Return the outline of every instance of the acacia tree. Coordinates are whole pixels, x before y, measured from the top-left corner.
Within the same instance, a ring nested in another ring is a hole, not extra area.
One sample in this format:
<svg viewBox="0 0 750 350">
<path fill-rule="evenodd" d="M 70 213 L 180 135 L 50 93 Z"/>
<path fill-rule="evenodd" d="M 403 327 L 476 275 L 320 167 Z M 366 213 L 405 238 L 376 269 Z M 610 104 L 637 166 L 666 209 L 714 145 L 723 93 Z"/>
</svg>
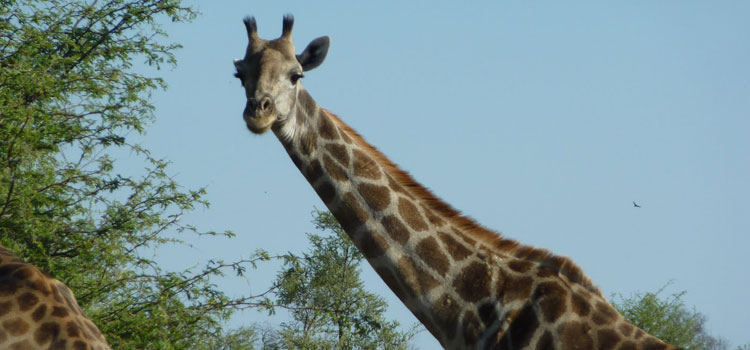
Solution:
<svg viewBox="0 0 750 350">
<path fill-rule="evenodd" d="M 301 256 L 288 255 L 283 268 L 277 277 L 275 291 L 279 305 L 290 310 L 292 320 L 282 324 L 276 345 L 281 344 L 280 348 L 313 349 L 407 349 L 409 340 L 416 334 L 416 328 L 403 332 L 398 329 L 400 323 L 385 319 L 386 303 L 382 298 L 365 290 L 360 275 L 360 267 L 363 257 L 330 212 L 315 211 L 313 223 L 324 234 L 307 234 L 312 248 Z"/>
<path fill-rule="evenodd" d="M 667 342 L 686 350 L 725 350 L 729 348 L 725 340 L 711 335 L 706 331 L 705 324 L 707 320 L 706 316 L 693 308 L 687 307 L 682 299 L 686 292 L 679 292 L 667 297 L 660 296 L 668 285 L 655 292 L 637 293 L 625 298 L 621 295 L 615 295 L 613 299 L 613 306 L 630 322 L 651 334 Z M 736 348 L 740 350 L 750 348 L 750 344 Z"/>
<path fill-rule="evenodd" d="M 192 9 L 181 5 L 181 0 L 88 0 L 66 1 L 0 0 L 0 243 L 69 285 L 90 317 L 98 324 L 115 349 L 187 349 L 219 332 L 219 324 L 236 308 L 256 306 L 252 296 L 231 299 L 209 282 L 210 277 L 233 270 L 240 273 L 255 262 L 269 257 L 261 251 L 247 260 L 230 263 L 215 261 L 193 271 L 164 272 L 152 258 L 154 249 L 165 243 L 180 243 L 180 234 L 189 233 L 232 236 L 230 232 L 202 232 L 180 221 L 183 215 L 197 206 L 205 206 L 204 189 L 183 189 L 167 174 L 167 162 L 131 141 L 144 131 L 155 115 L 148 96 L 152 90 L 166 87 L 162 79 L 137 73 L 144 64 L 157 68 L 176 64 L 174 52 L 180 46 L 163 42 L 165 35 L 157 21 L 167 18 L 175 22 L 188 22 L 196 16 Z M 112 151 L 139 157 L 144 165 L 140 172 L 119 168 Z"/>
</svg>

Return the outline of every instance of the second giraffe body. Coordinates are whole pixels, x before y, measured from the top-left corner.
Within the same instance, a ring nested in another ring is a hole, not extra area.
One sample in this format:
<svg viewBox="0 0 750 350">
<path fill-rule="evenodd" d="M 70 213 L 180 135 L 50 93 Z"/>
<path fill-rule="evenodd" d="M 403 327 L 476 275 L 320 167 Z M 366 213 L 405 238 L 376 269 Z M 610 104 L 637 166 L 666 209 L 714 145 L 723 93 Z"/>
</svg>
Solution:
<svg viewBox="0 0 750 350">
<path fill-rule="evenodd" d="M 245 20 L 249 43 L 244 59 L 235 61 L 236 72 L 245 89 L 247 101 L 243 116 L 250 131 L 259 134 L 271 129 L 281 142 L 292 160 L 375 270 L 397 296 L 439 341 L 443 347 L 451 349 L 675 349 L 627 322 L 607 301 L 599 290 L 571 260 L 505 238 L 462 215 L 415 181 L 337 117 L 318 106 L 299 81 L 303 73 L 321 64 L 328 50 L 328 37 L 316 39 L 298 56 L 291 41 L 292 17 L 284 17 L 283 34 L 279 39 L 268 41 L 258 38 L 255 20 L 251 18 Z"/>
</svg>

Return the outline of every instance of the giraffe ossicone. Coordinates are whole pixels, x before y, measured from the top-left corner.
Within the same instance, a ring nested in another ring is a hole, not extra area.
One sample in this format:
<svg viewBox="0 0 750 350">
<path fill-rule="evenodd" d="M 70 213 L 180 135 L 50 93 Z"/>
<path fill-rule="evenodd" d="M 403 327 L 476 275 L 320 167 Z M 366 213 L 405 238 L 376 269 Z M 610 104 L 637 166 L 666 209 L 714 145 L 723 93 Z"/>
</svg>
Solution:
<svg viewBox="0 0 750 350">
<path fill-rule="evenodd" d="M 300 81 L 304 73 L 319 66 L 325 58 L 329 45 L 327 36 L 313 40 L 298 56 L 291 39 L 293 18 L 289 14 L 283 18 L 282 36 L 274 41 L 258 38 L 256 20 L 250 17 L 244 21 L 249 41 L 244 57 L 233 62 L 247 98 L 243 116 L 248 129 L 258 135 L 272 129 L 292 160 L 374 269 L 395 294 L 438 340 L 443 347 L 450 349 L 647 349 L 651 350 L 675 348 L 627 322 L 610 304 L 598 289 L 570 259 L 508 239 L 462 215 L 418 183 L 336 116 L 316 104 Z"/>
<path fill-rule="evenodd" d="M 48 275 L 35 266 L 23 261 L 0 244 L 0 349 L 42 349 L 77 350 L 81 349 L 96 350 L 109 350 L 109 346 L 103 335 L 94 323 L 84 315 L 71 290 L 61 282 Z"/>
</svg>

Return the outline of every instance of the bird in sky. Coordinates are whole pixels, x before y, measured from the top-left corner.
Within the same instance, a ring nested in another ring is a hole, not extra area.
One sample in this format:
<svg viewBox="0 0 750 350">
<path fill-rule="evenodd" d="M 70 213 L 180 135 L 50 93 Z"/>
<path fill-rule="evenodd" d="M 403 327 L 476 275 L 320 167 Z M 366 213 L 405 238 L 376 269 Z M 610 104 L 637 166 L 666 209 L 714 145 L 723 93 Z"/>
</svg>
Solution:
<svg viewBox="0 0 750 350">
<path fill-rule="evenodd" d="M 633 202 L 633 206 L 636 208 L 640 208 L 641 206 L 634 201 Z"/>
</svg>

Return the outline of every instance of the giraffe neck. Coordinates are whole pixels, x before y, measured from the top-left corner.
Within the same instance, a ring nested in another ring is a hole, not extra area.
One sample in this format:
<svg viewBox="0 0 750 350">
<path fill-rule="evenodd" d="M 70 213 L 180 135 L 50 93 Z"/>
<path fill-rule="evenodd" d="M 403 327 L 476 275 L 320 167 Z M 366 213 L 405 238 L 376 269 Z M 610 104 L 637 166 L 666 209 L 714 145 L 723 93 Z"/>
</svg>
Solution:
<svg viewBox="0 0 750 350">
<path fill-rule="evenodd" d="M 450 244 L 455 260 L 463 260 L 472 254 L 469 242 L 456 240 L 448 231 L 441 233 L 443 242 L 435 233 L 436 227 L 448 225 L 446 221 L 433 214 L 432 210 L 418 201 L 408 186 L 399 182 L 397 174 L 393 174 L 383 163 L 384 158 L 351 129 L 333 115 L 317 106 L 306 90 L 301 89 L 298 94 L 296 113 L 284 126 L 274 130 L 294 163 L 305 177 L 366 259 L 402 302 L 425 324 L 435 323 L 434 304 L 436 298 L 443 296 L 446 308 L 458 308 L 452 301 L 456 296 L 445 296 L 446 275 L 450 273 L 451 259 L 439 250 L 440 245 Z M 432 324 L 429 328 L 434 334 L 447 327 Z M 455 329 L 456 324 L 448 326 Z"/>
<path fill-rule="evenodd" d="M 319 107 L 304 88 L 300 88 L 294 113 L 287 122 L 273 129 L 290 157 L 374 269 L 403 303 L 447 349 L 498 344 L 507 349 L 534 348 L 541 342 L 565 342 L 565 337 L 579 339 L 588 337 L 599 344 L 609 338 L 609 345 L 626 344 L 637 334 L 640 342 L 653 338 L 629 324 L 617 313 L 580 269 L 568 259 L 552 255 L 547 251 L 521 245 L 484 228 L 459 213 L 416 182 L 334 115 Z"/>
</svg>

